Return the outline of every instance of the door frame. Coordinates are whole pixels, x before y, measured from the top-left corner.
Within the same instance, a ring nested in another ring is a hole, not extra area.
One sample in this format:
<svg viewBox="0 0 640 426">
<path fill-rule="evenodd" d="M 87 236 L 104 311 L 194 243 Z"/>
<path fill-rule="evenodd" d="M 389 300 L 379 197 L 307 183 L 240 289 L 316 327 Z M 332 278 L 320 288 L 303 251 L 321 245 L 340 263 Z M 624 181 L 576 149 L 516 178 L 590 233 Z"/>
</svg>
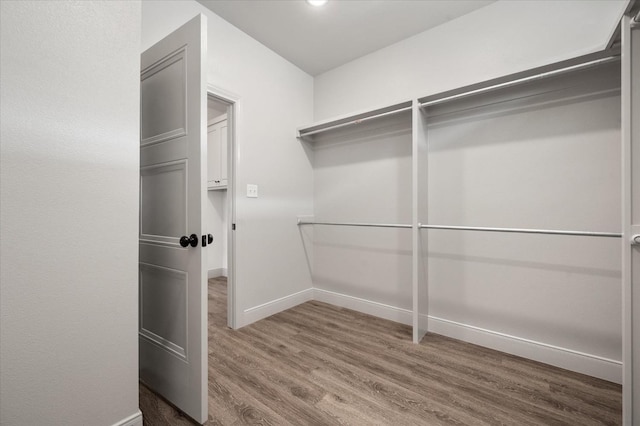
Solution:
<svg viewBox="0 0 640 426">
<path fill-rule="evenodd" d="M 207 99 L 212 99 L 227 104 L 228 138 L 227 159 L 228 174 L 227 191 L 227 201 L 226 205 L 227 215 L 227 292 L 227 326 L 233 329 L 237 329 L 236 288 L 236 250 L 235 231 L 234 227 L 236 222 L 236 177 L 238 132 L 241 113 L 241 100 L 240 96 L 220 87 L 211 84 L 207 84 Z"/>
</svg>

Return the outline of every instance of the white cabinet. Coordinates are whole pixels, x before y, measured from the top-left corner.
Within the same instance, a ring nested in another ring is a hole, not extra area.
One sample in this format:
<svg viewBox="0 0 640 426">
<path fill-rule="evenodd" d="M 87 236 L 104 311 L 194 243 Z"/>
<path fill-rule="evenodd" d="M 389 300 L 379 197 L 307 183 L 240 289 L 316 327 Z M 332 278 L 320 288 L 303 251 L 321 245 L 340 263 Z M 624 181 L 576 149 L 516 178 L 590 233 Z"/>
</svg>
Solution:
<svg viewBox="0 0 640 426">
<path fill-rule="evenodd" d="M 227 115 L 210 120 L 208 127 L 208 186 L 208 190 L 223 189 L 227 189 L 227 149 L 228 143 L 227 120 Z"/>
</svg>

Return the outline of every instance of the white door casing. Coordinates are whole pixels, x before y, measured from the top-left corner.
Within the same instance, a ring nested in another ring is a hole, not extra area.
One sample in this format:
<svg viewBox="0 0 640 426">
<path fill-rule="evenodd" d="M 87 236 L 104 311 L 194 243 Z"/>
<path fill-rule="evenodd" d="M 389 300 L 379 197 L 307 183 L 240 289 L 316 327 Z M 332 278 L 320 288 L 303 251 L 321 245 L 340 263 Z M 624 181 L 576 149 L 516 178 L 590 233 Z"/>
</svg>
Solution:
<svg viewBox="0 0 640 426">
<path fill-rule="evenodd" d="M 227 191 L 227 269 L 228 278 L 227 291 L 227 326 L 232 329 L 236 329 L 238 322 L 237 318 L 238 312 L 235 305 L 236 280 L 235 265 L 235 226 L 236 220 L 235 213 L 236 209 L 235 172 L 238 160 L 237 153 L 237 142 L 242 140 L 241 132 L 242 100 L 241 96 L 218 86 L 208 84 L 207 89 L 208 96 L 227 105 L 227 142 L 226 153 L 222 153 L 227 159 L 226 163 Z"/>
<path fill-rule="evenodd" d="M 205 73 L 206 59 L 206 17 L 199 15 L 144 52 L 141 61 L 141 139 L 140 143 L 139 334 L 140 380 L 201 424 L 207 420 L 207 290 L 205 253 L 202 246 L 204 231 L 204 202 L 206 198 L 206 125 L 207 114 Z M 197 246 L 180 246 L 181 237 L 196 235 Z"/>
</svg>

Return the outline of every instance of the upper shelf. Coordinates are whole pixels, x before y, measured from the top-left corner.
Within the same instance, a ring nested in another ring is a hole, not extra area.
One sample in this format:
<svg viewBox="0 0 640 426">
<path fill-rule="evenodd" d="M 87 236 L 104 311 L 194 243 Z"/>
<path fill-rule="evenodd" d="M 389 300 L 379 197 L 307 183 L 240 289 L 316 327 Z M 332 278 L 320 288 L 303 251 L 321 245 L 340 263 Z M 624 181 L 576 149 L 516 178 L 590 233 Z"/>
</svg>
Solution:
<svg viewBox="0 0 640 426">
<path fill-rule="evenodd" d="M 504 92 L 508 89 L 532 84 L 539 81 L 563 76 L 570 73 L 591 69 L 620 60 L 620 49 L 615 48 L 597 52 L 592 54 L 585 55 L 516 73 L 443 92 L 419 98 L 418 103 L 423 110 L 445 104 L 449 104 L 475 97 L 481 96 L 485 97 L 500 92 Z"/>
<path fill-rule="evenodd" d="M 301 127 L 297 129 L 297 137 L 302 139 L 320 133 L 362 123 L 370 120 L 410 110 L 412 107 L 412 101 L 407 101 L 392 105 L 363 112 L 340 117 Z"/>
<path fill-rule="evenodd" d="M 535 86 L 535 82 L 560 77 L 571 78 L 572 73 L 596 68 L 620 60 L 620 49 L 614 48 L 539 67 L 493 79 L 419 98 L 417 102 L 423 113 L 430 117 L 451 109 L 455 110 L 460 101 L 466 101 L 476 99 L 480 97 L 485 99 L 471 102 L 482 103 L 489 101 L 494 101 L 499 97 L 501 102 L 511 99 L 513 95 L 506 89 L 518 87 L 531 86 L 531 93 L 519 93 L 514 96 L 530 96 L 538 93 L 540 89 Z M 304 140 L 314 140 L 314 136 L 324 132 L 335 130 L 410 110 L 412 109 L 412 101 L 405 101 L 396 104 L 341 116 L 297 128 L 297 138 Z"/>
</svg>

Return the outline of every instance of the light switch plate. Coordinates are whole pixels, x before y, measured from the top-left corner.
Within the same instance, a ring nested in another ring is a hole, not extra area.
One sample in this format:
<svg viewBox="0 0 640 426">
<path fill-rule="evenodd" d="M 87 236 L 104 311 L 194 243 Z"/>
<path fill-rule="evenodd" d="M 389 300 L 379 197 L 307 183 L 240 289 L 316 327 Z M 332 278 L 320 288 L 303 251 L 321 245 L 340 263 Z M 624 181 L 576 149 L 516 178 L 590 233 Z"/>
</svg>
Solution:
<svg viewBox="0 0 640 426">
<path fill-rule="evenodd" d="M 247 198 L 258 198 L 258 185 L 254 184 L 247 184 Z"/>
</svg>

